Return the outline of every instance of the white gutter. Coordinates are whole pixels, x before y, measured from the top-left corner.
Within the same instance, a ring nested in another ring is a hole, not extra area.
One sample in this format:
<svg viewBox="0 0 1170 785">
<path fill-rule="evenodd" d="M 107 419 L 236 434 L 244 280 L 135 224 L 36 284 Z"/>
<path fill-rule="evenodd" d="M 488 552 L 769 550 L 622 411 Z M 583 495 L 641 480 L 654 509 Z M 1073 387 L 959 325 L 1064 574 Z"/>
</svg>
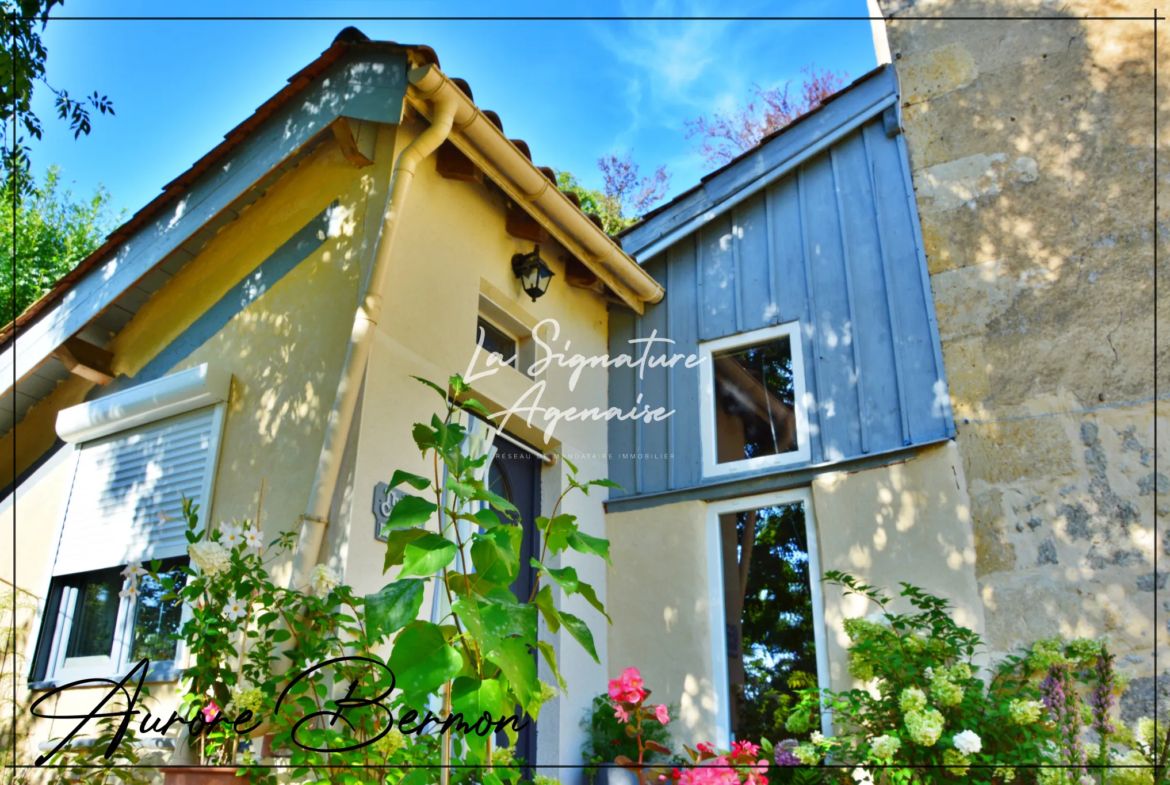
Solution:
<svg viewBox="0 0 1170 785">
<path fill-rule="evenodd" d="M 423 88 L 423 95 L 432 105 L 431 124 L 400 155 L 394 167 L 384 217 L 375 248 L 373 265 L 364 290 L 360 296 L 345 360 L 322 448 L 306 512 L 303 516 L 289 587 L 299 587 L 307 583 L 310 571 L 317 562 L 326 527 L 343 455 L 383 301 L 383 292 L 388 277 L 393 247 L 414 175 L 419 162 L 433 153 L 449 136 L 463 106 L 458 99 L 463 93 L 445 77 L 430 89 Z M 429 65 L 411 70 L 407 77 L 415 85 L 439 69 Z"/>
</svg>

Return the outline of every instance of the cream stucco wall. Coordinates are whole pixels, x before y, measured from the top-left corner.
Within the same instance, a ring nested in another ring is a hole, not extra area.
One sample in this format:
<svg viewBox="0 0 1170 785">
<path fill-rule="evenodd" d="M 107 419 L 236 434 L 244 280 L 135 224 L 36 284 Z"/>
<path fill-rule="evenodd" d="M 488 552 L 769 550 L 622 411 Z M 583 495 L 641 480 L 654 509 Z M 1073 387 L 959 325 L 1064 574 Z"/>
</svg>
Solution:
<svg viewBox="0 0 1170 785">
<path fill-rule="evenodd" d="M 923 449 L 909 461 L 853 473 L 830 473 L 815 479 L 812 488 L 822 571 L 837 570 L 850 573 L 872 585 L 884 588 L 888 596 L 896 596 L 901 582 L 911 583 L 952 602 L 955 622 L 983 633 L 983 614 L 974 572 L 975 554 L 967 491 L 962 481 L 957 447 L 950 441 L 942 445 Z M 877 609 L 857 596 L 845 597 L 839 587 L 825 586 L 824 597 L 831 688 L 839 690 L 855 687 L 847 671 L 847 639 L 842 626 L 843 619 L 865 615 Z M 912 608 L 902 599 L 890 605 L 897 612 L 908 612 Z"/>
<path fill-rule="evenodd" d="M 454 372 L 465 375 L 474 352 L 480 292 L 493 292 L 494 301 L 517 321 L 530 325 L 548 317 L 559 320 L 558 350 L 570 339 L 572 351 L 588 356 L 606 353 L 608 318 L 606 304 L 595 294 L 566 286 L 561 258 L 564 251 L 555 241 L 542 245 L 540 252 L 557 274 L 546 295 L 535 303 L 522 293 L 510 267 L 513 254 L 531 252 L 533 244 L 505 233 L 503 196 L 484 185 L 444 179 L 436 173 L 434 158 L 421 162 L 404 210 L 393 256 L 382 316 L 377 327 L 352 445 L 344 467 L 324 560 L 344 569 L 344 579 L 360 593 L 378 591 L 389 579 L 381 573 L 385 547 L 374 539 L 373 488 L 399 468 L 429 476 L 434 468 L 422 461 L 410 435 L 413 423 L 427 422 L 442 404 L 436 394 L 410 377 L 415 375 L 443 384 Z M 603 664 L 596 664 L 564 630 L 549 639 L 557 649 L 559 666 L 569 685 L 568 694 L 543 707 L 538 727 L 539 761 L 549 763 L 578 763 L 582 732 L 578 724 L 590 698 L 605 687 L 606 619 L 579 597 L 564 599 L 557 590 L 557 604 L 588 622 Z M 511 368 L 474 380 L 474 396 L 495 412 L 516 405 L 537 381 L 545 384 L 540 406 L 606 407 L 607 385 L 605 370 L 585 371 L 573 391 L 568 388 L 568 370 L 554 366 L 534 380 Z M 507 425 L 508 432 L 542 449 L 563 451 L 587 479 L 605 477 L 607 432 L 604 422 L 561 422 L 548 443 L 542 440 L 543 420 L 538 416 L 530 429 L 516 416 Z M 589 497 L 573 494 L 561 510 L 577 515 L 582 532 L 604 537 L 604 489 L 595 489 Z M 605 602 L 606 568 L 602 560 L 562 554 L 560 566 L 573 565 Z M 541 471 L 541 514 L 547 515 L 567 485 L 563 462 Z M 395 143 L 400 151 L 419 127 L 404 124 Z M 370 206 L 376 214 L 386 194 L 381 190 Z"/>
<path fill-rule="evenodd" d="M 676 740 L 690 744 L 716 739 L 723 674 L 714 672 L 713 633 L 722 641 L 723 631 L 712 631 L 707 544 L 714 519 L 703 501 L 689 501 L 608 515 L 607 527 L 614 554 L 615 571 L 610 575 L 609 594 L 630 599 L 613 605 L 609 645 L 611 678 L 630 665 L 640 668 L 656 700 L 680 705 L 679 722 L 671 726 Z M 821 570 L 845 570 L 872 584 L 897 590 L 900 580 L 914 583 L 953 601 L 955 621 L 982 633 L 983 617 L 974 571 L 975 556 L 967 493 L 957 470 L 958 452 L 953 442 L 922 450 L 905 462 L 853 473 L 827 473 L 812 481 L 811 494 Z M 830 687 L 839 690 L 851 688 L 842 620 L 874 611 L 856 597 L 845 598 L 839 588 L 825 586 L 823 595 Z"/>
</svg>

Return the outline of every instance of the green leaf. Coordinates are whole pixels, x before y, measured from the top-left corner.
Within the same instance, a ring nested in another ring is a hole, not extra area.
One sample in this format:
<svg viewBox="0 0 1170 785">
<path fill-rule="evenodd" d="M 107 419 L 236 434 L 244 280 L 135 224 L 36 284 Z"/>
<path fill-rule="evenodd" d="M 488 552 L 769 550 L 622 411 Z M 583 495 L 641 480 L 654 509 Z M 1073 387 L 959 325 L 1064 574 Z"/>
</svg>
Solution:
<svg viewBox="0 0 1170 785">
<path fill-rule="evenodd" d="M 499 516 L 492 510 L 488 508 L 483 508 L 475 513 L 473 517 L 484 529 L 492 529 L 502 525 Z"/>
<path fill-rule="evenodd" d="M 543 570 L 548 573 L 568 596 L 579 592 L 579 580 L 575 569 L 571 567 L 556 569 L 545 566 Z M 532 559 L 533 566 L 540 569 L 540 563 Z"/>
<path fill-rule="evenodd" d="M 383 569 L 384 573 L 393 567 L 402 564 L 404 558 L 406 545 L 431 532 L 420 528 L 409 528 L 411 529 L 390 530 L 387 535 L 387 549 Z"/>
<path fill-rule="evenodd" d="M 507 585 L 514 581 L 519 573 L 519 560 L 513 546 L 511 527 L 500 526 L 485 533 L 477 533 L 473 535 L 473 542 L 470 550 L 471 558 L 477 572 L 483 575 L 486 579 L 495 583 Z"/>
<path fill-rule="evenodd" d="M 576 516 L 565 514 L 554 517 L 548 524 L 546 530 L 546 541 L 548 549 L 554 554 L 559 554 L 568 547 L 571 535 L 577 532 Z"/>
<path fill-rule="evenodd" d="M 583 597 L 596 609 L 612 624 L 612 620 L 607 614 L 603 605 L 598 599 L 592 586 L 583 582 L 579 582 L 578 587 L 578 593 Z"/>
<path fill-rule="evenodd" d="M 399 577 L 404 577 L 412 575 L 431 576 L 449 564 L 454 560 L 457 550 L 456 544 L 435 533 L 427 532 L 425 535 L 406 545 L 403 566 Z"/>
<path fill-rule="evenodd" d="M 486 627 L 480 613 L 480 601 L 474 597 L 460 596 L 452 604 L 452 610 L 458 617 L 466 629 L 476 641 L 482 653 L 486 654 L 495 650 L 500 642 L 500 637 Z"/>
<path fill-rule="evenodd" d="M 465 483 L 461 483 L 454 477 L 448 475 L 444 485 L 444 489 L 452 492 L 460 499 L 465 501 L 471 497 L 476 489 L 472 486 Z"/>
<path fill-rule="evenodd" d="M 454 595 L 465 596 L 469 591 L 482 596 L 498 588 L 497 585 L 487 580 L 480 573 L 472 573 L 468 575 L 460 573 L 448 573 L 447 577 Z"/>
<path fill-rule="evenodd" d="M 539 591 L 534 598 L 533 602 L 541 612 L 550 631 L 555 634 L 560 630 L 560 615 L 558 610 L 556 609 L 550 586 L 546 584 Z"/>
<path fill-rule="evenodd" d="M 395 640 L 388 664 L 396 679 L 396 686 L 404 691 L 408 704 L 421 705 L 426 697 L 457 675 L 463 666 L 463 659 L 459 652 L 448 643 L 439 627 L 433 623 L 419 621 L 407 626 Z"/>
<path fill-rule="evenodd" d="M 462 675 L 452 683 L 452 712 L 462 714 L 466 723 L 472 727 L 487 714 L 490 720 L 497 720 L 506 715 L 508 711 L 504 685 L 495 679 L 480 680 Z M 475 734 L 468 734 L 462 737 L 464 742 L 482 755 L 488 742 L 488 736 L 479 736 Z"/>
<path fill-rule="evenodd" d="M 465 381 L 460 374 L 456 374 L 449 377 L 449 385 L 455 395 L 459 395 L 469 390 L 470 386 Z"/>
<path fill-rule="evenodd" d="M 605 478 L 588 481 L 585 485 L 589 486 L 598 486 L 616 489 L 625 491 L 624 487 L 614 481 Z"/>
<path fill-rule="evenodd" d="M 570 470 L 571 474 L 576 475 L 578 471 L 577 466 L 570 461 L 563 453 L 558 452 L 557 454 L 565 463 Z"/>
<path fill-rule="evenodd" d="M 537 636 L 537 609 L 532 604 L 500 601 L 490 597 L 479 601 L 479 610 L 485 631 L 500 638 L 516 636 L 530 643 L 535 643 Z"/>
<path fill-rule="evenodd" d="M 600 663 L 596 650 L 592 634 L 588 627 L 582 619 L 560 610 L 559 615 L 561 622 L 570 633 L 583 647 L 598 664 Z"/>
<path fill-rule="evenodd" d="M 416 376 L 411 377 L 436 391 L 446 403 L 448 397 L 447 390 L 440 387 L 435 383 L 423 378 Z"/>
<path fill-rule="evenodd" d="M 484 501 L 488 503 L 495 509 L 501 512 L 519 514 L 518 510 L 513 504 L 503 497 L 496 494 L 490 491 L 485 488 L 478 489 L 471 497 L 474 500 Z"/>
<path fill-rule="evenodd" d="M 392 509 L 384 528 L 393 529 L 402 529 L 415 527 L 423 525 L 428 521 L 437 508 L 435 504 L 420 497 L 411 495 L 406 495 L 397 502 Z"/>
<path fill-rule="evenodd" d="M 418 448 L 424 455 L 428 449 L 439 449 L 439 443 L 436 432 L 432 429 L 421 423 L 416 423 L 412 429 L 412 436 Z"/>
<path fill-rule="evenodd" d="M 430 481 L 424 477 L 400 470 L 396 470 L 392 476 L 391 480 L 387 487 L 392 489 L 396 487 L 401 483 L 406 482 L 417 490 L 424 490 L 430 487 Z"/>
<path fill-rule="evenodd" d="M 486 418 L 490 418 L 493 414 L 480 402 L 473 398 L 464 399 L 460 404 L 461 408 L 472 410 Z"/>
<path fill-rule="evenodd" d="M 369 637 L 374 638 L 395 632 L 416 620 L 422 605 L 424 592 L 425 580 L 419 579 L 401 579 L 386 585 L 379 592 L 365 596 L 365 615 Z"/>
<path fill-rule="evenodd" d="M 502 641 L 498 650 L 487 656 L 489 660 L 500 667 L 519 703 L 533 718 L 537 717 L 540 706 L 541 689 L 537 676 L 535 660 L 529 649 L 528 644 L 516 638 L 510 638 Z"/>
<path fill-rule="evenodd" d="M 610 544 L 608 540 L 585 534 L 579 531 L 575 531 L 569 536 L 568 545 L 572 549 L 581 553 L 601 556 L 612 567 L 609 551 Z"/>
<path fill-rule="evenodd" d="M 567 691 L 567 686 L 565 681 L 561 675 L 558 668 L 555 650 L 549 642 L 541 641 L 536 644 L 539 650 L 556 679 L 562 691 Z"/>
</svg>

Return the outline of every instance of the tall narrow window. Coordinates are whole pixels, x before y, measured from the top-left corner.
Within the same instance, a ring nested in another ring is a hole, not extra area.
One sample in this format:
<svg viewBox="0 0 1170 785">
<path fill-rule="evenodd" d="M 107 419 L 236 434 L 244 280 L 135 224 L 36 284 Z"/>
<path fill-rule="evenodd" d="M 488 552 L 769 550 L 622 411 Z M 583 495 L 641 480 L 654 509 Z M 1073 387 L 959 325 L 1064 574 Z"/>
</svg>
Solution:
<svg viewBox="0 0 1170 785">
<path fill-rule="evenodd" d="M 481 316 L 477 321 L 477 339 L 481 344 L 483 351 L 500 355 L 499 363 L 517 368 L 519 361 L 516 339 Z"/>
<path fill-rule="evenodd" d="M 798 701 L 797 690 L 817 687 L 827 677 L 824 650 L 823 618 L 815 540 L 807 492 L 791 492 L 713 504 L 713 524 L 720 542 L 723 612 L 730 734 L 736 739 L 785 738 L 795 735 L 784 727 L 785 711 Z"/>
<path fill-rule="evenodd" d="M 803 369 L 797 324 L 793 323 L 709 342 L 699 347 L 704 361 L 701 373 L 703 396 L 704 474 L 710 476 L 757 469 L 808 460 L 807 427 L 802 406 Z"/>
</svg>

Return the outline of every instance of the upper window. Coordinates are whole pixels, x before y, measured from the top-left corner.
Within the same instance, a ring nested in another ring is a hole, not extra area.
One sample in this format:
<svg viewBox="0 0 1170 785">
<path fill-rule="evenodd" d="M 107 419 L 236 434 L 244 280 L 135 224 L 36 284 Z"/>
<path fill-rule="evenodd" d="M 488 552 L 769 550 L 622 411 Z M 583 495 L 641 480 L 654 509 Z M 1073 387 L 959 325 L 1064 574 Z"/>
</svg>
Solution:
<svg viewBox="0 0 1170 785">
<path fill-rule="evenodd" d="M 481 315 L 477 321 L 477 341 L 485 352 L 499 355 L 501 364 L 517 368 L 519 363 L 518 344 L 516 338 L 496 326 Z"/>
<path fill-rule="evenodd" d="M 807 420 L 803 406 L 804 378 L 798 323 L 793 322 L 700 344 L 702 399 L 703 464 L 705 476 L 719 476 L 809 460 Z"/>
<path fill-rule="evenodd" d="M 185 498 L 208 510 L 225 407 L 211 404 L 226 399 L 231 376 L 218 377 L 203 366 L 63 411 L 57 425 L 60 435 L 75 444 L 75 463 L 61 522 L 33 672 L 34 681 L 107 678 L 124 673 L 143 658 L 151 659 L 151 679 L 172 678 L 174 661 L 181 655 L 176 641 L 184 613 L 182 603 L 165 597 L 186 582 L 186 522 L 181 510 Z M 158 579 L 127 569 L 139 565 L 149 568 L 156 559 L 159 563 Z"/>
</svg>

